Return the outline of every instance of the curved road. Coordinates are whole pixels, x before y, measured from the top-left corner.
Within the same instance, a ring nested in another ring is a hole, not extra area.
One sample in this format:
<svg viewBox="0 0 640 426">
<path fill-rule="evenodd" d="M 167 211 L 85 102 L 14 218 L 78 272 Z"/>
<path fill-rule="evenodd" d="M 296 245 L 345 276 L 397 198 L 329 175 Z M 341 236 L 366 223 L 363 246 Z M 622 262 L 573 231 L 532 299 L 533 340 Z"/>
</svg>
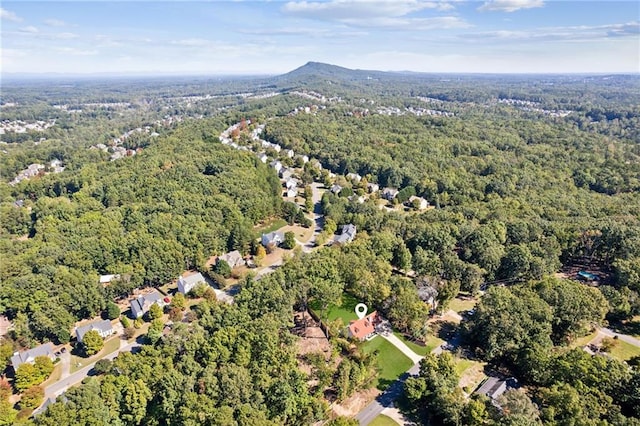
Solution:
<svg viewBox="0 0 640 426">
<path fill-rule="evenodd" d="M 44 398 L 45 402 L 49 398 L 55 398 L 70 387 L 81 382 L 85 378 L 89 376 L 89 372 L 94 368 L 96 362 L 94 362 L 79 370 L 65 378 L 58 381 L 45 388 L 45 393 Z M 120 353 L 133 351 L 134 349 L 143 346 L 139 343 L 133 342 L 103 357 L 102 359 L 112 360 L 117 357 Z"/>
</svg>

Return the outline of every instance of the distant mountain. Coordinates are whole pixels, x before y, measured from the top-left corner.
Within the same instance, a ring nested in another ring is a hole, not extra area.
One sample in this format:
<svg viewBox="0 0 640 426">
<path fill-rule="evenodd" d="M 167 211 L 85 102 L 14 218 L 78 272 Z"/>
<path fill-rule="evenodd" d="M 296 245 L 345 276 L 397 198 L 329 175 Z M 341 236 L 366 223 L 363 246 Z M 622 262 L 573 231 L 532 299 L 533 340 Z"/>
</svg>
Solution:
<svg viewBox="0 0 640 426">
<path fill-rule="evenodd" d="M 288 73 L 278 76 L 282 79 L 293 79 L 313 77 L 321 77 L 331 79 L 366 79 L 369 74 L 374 73 L 381 73 L 378 71 L 372 71 L 354 70 L 334 65 L 317 62 L 309 62 L 304 65 Z"/>
<path fill-rule="evenodd" d="M 314 89 L 326 88 L 327 85 L 339 86 L 343 88 L 350 88 L 361 87 L 377 80 L 384 79 L 394 78 L 394 74 L 379 71 L 367 70 L 355 70 L 329 64 L 317 62 L 309 62 L 304 65 L 287 73 L 269 79 L 271 88 L 286 89 L 303 88 L 310 89 Z"/>
</svg>

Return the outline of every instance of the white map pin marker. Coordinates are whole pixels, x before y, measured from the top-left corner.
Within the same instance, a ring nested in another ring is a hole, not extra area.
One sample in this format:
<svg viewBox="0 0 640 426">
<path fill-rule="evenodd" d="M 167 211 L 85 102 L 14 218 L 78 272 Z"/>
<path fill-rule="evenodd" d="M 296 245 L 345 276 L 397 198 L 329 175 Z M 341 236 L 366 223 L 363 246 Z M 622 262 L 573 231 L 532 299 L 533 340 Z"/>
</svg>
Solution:
<svg viewBox="0 0 640 426">
<path fill-rule="evenodd" d="M 360 303 L 355 306 L 355 312 L 357 315 L 359 319 L 361 319 L 365 317 L 368 309 L 367 305 L 364 304 L 364 303 Z"/>
</svg>

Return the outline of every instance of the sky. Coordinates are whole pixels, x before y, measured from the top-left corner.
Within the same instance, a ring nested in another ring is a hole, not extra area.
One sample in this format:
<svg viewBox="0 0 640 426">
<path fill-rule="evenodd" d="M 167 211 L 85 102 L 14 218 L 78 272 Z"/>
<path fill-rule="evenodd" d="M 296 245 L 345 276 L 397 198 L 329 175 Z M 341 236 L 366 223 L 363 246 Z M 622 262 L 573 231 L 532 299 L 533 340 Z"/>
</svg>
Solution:
<svg viewBox="0 0 640 426">
<path fill-rule="evenodd" d="M 497 73 L 640 73 L 640 1 L 507 0 L 470 1 L 410 0 L 156 1 L 4 1 L 0 2 L 1 36 L 1 73 L 41 73 L 86 74 L 99 73 L 134 74 L 226 75 L 233 74 L 257 75 L 285 73 L 312 60 L 351 68 L 389 71 Z"/>
</svg>

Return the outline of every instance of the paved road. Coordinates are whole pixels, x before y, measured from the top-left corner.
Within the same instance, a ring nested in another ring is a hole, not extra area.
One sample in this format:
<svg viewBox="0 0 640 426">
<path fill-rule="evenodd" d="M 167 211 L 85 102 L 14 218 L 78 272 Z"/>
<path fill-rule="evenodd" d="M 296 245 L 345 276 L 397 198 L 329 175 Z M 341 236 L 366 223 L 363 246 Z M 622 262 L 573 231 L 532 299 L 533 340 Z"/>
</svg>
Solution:
<svg viewBox="0 0 640 426">
<path fill-rule="evenodd" d="M 316 243 L 317 236 L 321 233 L 323 226 L 324 218 L 321 212 L 321 202 L 322 196 L 324 191 L 319 190 L 322 184 L 314 182 L 310 185 L 312 192 L 313 212 L 314 230 L 313 234 L 309 241 L 303 245 L 303 252 L 308 253 L 314 250 Z"/>
<path fill-rule="evenodd" d="M 417 363 L 401 376 L 398 380 L 391 384 L 387 390 L 380 395 L 356 415 L 356 419 L 361 426 L 365 426 L 370 423 L 387 408 L 394 406 L 394 401 L 401 395 L 404 383 L 409 376 L 417 376 L 419 373 L 419 363 Z"/>
<path fill-rule="evenodd" d="M 625 341 L 626 342 L 634 346 L 639 347 L 640 347 L 640 340 L 631 336 L 623 334 L 618 333 L 608 328 L 600 328 L 599 331 L 600 332 L 610 337 L 612 337 L 617 336 L 619 340 Z"/>
<path fill-rule="evenodd" d="M 95 365 L 95 362 L 71 374 L 66 378 L 58 381 L 45 388 L 45 392 L 44 401 L 50 397 L 55 398 L 70 387 L 81 382 L 84 378 L 88 377 L 89 373 Z M 113 360 L 119 353 L 124 352 L 132 351 L 133 349 L 141 346 L 141 343 L 133 342 L 102 358 L 102 359 Z"/>
</svg>

